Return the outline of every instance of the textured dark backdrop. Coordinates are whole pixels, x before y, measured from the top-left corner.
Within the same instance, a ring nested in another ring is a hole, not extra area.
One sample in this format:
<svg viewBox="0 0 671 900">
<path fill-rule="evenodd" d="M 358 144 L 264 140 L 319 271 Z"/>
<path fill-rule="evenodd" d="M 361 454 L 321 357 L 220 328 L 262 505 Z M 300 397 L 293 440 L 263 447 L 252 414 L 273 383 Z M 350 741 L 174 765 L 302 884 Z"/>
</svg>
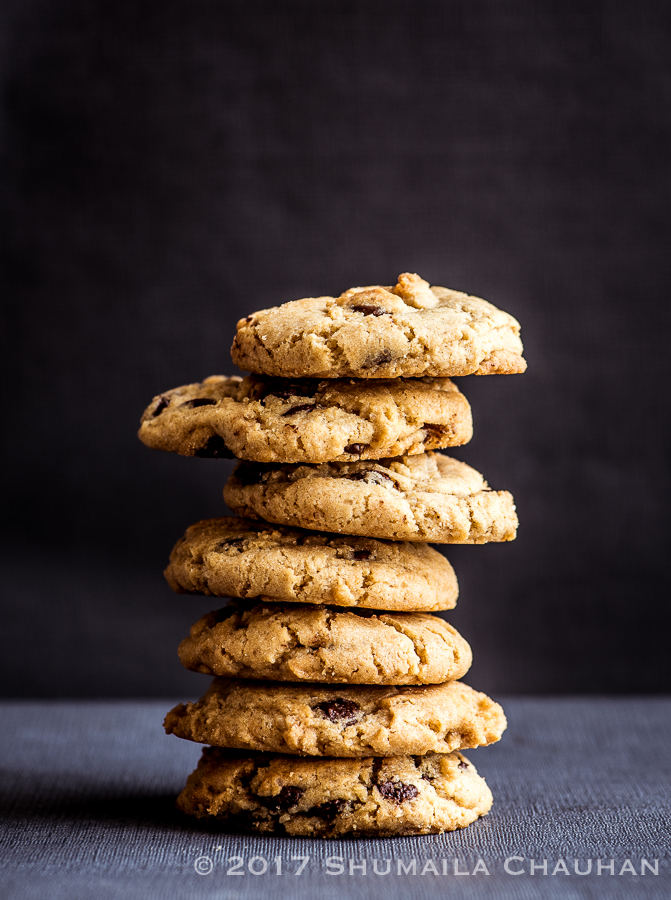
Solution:
<svg viewBox="0 0 671 900">
<path fill-rule="evenodd" d="M 231 465 L 151 452 L 134 438 L 140 413 L 155 393 L 211 374 L 233 372 L 228 352 L 237 318 L 254 309 L 363 283 L 390 282 L 405 269 L 487 298 L 520 318 L 530 368 L 524 377 L 467 378 L 459 382 L 474 407 L 475 439 L 456 455 L 481 469 L 494 487 L 513 490 L 522 520 L 514 544 L 448 549 L 463 586 L 459 608 L 449 617 L 473 644 L 476 660 L 468 680 L 476 687 L 495 692 L 668 691 L 668 401 L 666 395 L 671 269 L 669 204 L 671 67 L 669 6 L 666 2 L 507 2 L 239 0 L 3 0 L 1 13 L 4 374 L 3 387 L 2 689 L 7 696 L 198 694 L 206 680 L 180 670 L 175 645 L 213 600 L 172 595 L 160 576 L 170 548 L 188 523 L 223 512 L 221 489 Z"/>
</svg>

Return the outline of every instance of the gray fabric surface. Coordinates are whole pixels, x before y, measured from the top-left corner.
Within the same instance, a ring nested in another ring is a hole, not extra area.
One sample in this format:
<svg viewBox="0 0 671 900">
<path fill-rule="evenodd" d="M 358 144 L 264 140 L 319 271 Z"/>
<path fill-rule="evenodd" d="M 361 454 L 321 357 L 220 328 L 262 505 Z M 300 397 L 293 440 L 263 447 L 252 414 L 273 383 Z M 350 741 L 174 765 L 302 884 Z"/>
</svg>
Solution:
<svg viewBox="0 0 671 900">
<path fill-rule="evenodd" d="M 184 818 L 174 808 L 174 797 L 199 756 L 200 747 L 162 734 L 161 721 L 171 702 L 9 702 L 1 705 L 2 898 L 180 898 L 319 898 L 325 900 L 348 898 L 513 898 L 670 897 L 671 891 L 670 839 L 671 700 L 660 698 L 596 699 L 513 699 L 504 701 L 510 727 L 500 745 L 468 753 L 494 791 L 495 805 L 490 815 L 464 831 L 445 835 L 391 840 L 318 841 L 238 836 Z M 549 873 L 564 858 L 571 874 L 528 874 L 531 859 L 548 861 Z M 627 858 L 639 873 L 641 859 L 659 860 L 659 874 L 618 874 Z M 480 857 L 490 874 L 453 875 L 454 860 L 471 873 Z M 342 855 L 345 874 L 327 875 L 326 858 Z M 372 874 L 373 859 L 392 859 L 391 875 Z M 199 876 L 193 866 L 201 855 L 212 860 L 212 873 Z M 510 856 L 525 857 L 509 866 L 526 870 L 519 876 L 505 874 L 503 861 Z M 615 860 L 615 875 L 595 873 L 598 860 Z M 232 856 L 242 856 L 243 877 L 227 874 Z M 309 861 L 299 878 L 291 874 L 299 864 L 291 856 L 309 856 Z M 398 861 L 409 867 L 415 859 L 417 874 L 398 874 Z M 591 858 L 593 873 L 583 876 L 574 873 L 574 859 L 584 871 Z M 269 860 L 269 872 L 254 876 L 247 867 L 260 870 L 264 863 L 255 856 Z M 367 874 L 347 872 L 350 862 L 359 867 L 366 860 Z M 420 874 L 430 859 L 440 874 Z M 276 857 L 282 857 L 283 875 L 275 875 Z"/>
</svg>

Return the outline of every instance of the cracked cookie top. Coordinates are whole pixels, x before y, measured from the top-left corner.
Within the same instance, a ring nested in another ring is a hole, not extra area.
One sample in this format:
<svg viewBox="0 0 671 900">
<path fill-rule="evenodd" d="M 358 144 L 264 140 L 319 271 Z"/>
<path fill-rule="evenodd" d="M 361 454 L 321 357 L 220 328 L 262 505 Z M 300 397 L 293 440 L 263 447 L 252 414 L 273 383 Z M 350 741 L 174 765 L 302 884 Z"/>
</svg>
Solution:
<svg viewBox="0 0 671 900">
<path fill-rule="evenodd" d="M 197 703 L 181 704 L 169 712 L 164 723 L 166 732 L 194 741 L 215 746 L 314 756 L 354 757 L 438 753 L 486 745 L 498 741 L 507 725 L 502 708 L 487 696 L 458 681 L 437 685 L 411 686 L 328 685 L 245 681 L 216 677 L 207 693 Z"/>
<path fill-rule="evenodd" d="M 298 379 L 265 377 L 211 376 L 202 382 L 176 388 L 155 397 L 143 415 L 138 436 L 147 446 L 184 455 L 215 458 L 234 457 L 262 462 L 322 462 L 336 460 L 372 459 L 465 444 L 472 437 L 472 421 L 469 403 L 448 378 L 384 379 L 379 381 Z"/>
<path fill-rule="evenodd" d="M 458 594 L 458 583 L 453 568 L 441 553 L 426 544 L 387 541 L 302 530 L 230 517 L 202 520 L 191 526 L 174 547 L 164 576 L 176 592 L 199 593 L 221 597 L 238 597 L 397 611 L 431 611 L 454 608 Z"/>
<path fill-rule="evenodd" d="M 284 524 L 335 532 L 395 540 L 444 543 L 480 543 L 514 539 L 518 523 L 513 498 L 509 492 L 490 490 L 482 475 L 470 466 L 440 453 L 429 452 L 422 454 L 375 461 L 313 465 L 284 465 L 241 463 L 231 476 L 224 490 L 225 503 L 238 515 Z"/>
<path fill-rule="evenodd" d="M 403 273 L 394 287 L 374 286 L 349 289 L 338 297 L 325 296 L 288 302 L 280 306 L 253 313 L 239 322 L 232 348 L 233 362 L 242 369 L 256 373 L 289 377 L 356 378 L 393 378 L 401 376 L 429 376 L 447 377 L 474 374 L 516 374 L 525 370 L 519 324 L 515 318 L 482 299 L 441 287 L 431 286 L 416 274 Z"/>
<path fill-rule="evenodd" d="M 190 636 L 180 643 L 179 655 L 184 667 L 209 675 L 297 682 L 368 684 L 433 684 L 458 679 L 467 672 L 472 660 L 470 647 L 452 626 L 436 616 L 418 613 L 366 615 L 304 604 L 289 606 L 261 604 L 250 609 L 231 607 L 207 614 L 192 627 Z"/>
<path fill-rule="evenodd" d="M 390 836 L 437 833 L 464 827 L 489 811 L 492 803 L 491 792 L 472 764 L 459 753 L 381 758 L 339 759 L 302 758 L 272 755 L 249 755 L 209 747 L 204 749 L 197 768 L 190 776 L 176 803 L 182 812 L 199 817 L 215 817 L 240 830 L 294 836 L 336 838 L 346 835 Z M 377 874 L 386 874 L 382 865 Z"/>
</svg>

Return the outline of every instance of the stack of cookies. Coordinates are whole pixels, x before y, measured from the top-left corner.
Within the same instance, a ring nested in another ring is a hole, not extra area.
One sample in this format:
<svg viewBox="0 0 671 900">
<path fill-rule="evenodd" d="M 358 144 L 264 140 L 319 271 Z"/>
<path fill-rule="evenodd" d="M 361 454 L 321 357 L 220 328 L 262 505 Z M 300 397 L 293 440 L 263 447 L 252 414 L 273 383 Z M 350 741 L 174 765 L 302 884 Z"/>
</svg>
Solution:
<svg viewBox="0 0 671 900">
<path fill-rule="evenodd" d="M 525 370 L 517 320 L 483 300 L 429 284 L 416 275 L 403 274 L 394 287 L 353 288 L 338 297 L 308 298 L 254 313 L 238 323 L 232 360 L 253 376 L 215 377 L 156 396 L 143 416 L 140 437 L 147 446 L 191 456 L 241 459 L 223 492 L 235 515 L 194 524 L 174 548 L 165 577 L 175 591 L 232 598 L 224 608 L 200 618 L 178 650 L 186 668 L 216 677 L 199 702 L 178 705 L 165 718 L 166 732 L 208 745 L 177 803 L 185 813 L 219 818 L 236 827 L 268 833 L 323 837 L 436 833 L 466 826 L 488 812 L 493 798 L 486 784 L 459 751 L 497 742 L 507 723 L 500 705 L 459 681 L 472 663 L 467 641 L 434 612 L 454 608 L 459 587 L 452 566 L 430 543 L 479 543 L 514 539 L 518 520 L 510 493 L 491 490 L 478 471 L 436 450 L 466 443 L 473 433 L 470 406 L 449 377 L 473 374 L 519 373 Z"/>
</svg>

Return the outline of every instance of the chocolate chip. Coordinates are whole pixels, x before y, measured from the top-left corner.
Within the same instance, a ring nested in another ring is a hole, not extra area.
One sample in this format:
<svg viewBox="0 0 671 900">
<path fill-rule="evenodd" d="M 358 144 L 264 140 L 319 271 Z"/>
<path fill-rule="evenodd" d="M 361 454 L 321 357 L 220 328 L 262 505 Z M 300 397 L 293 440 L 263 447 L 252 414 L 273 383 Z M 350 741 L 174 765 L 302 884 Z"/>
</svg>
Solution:
<svg viewBox="0 0 671 900">
<path fill-rule="evenodd" d="M 376 357 L 370 358 L 362 365 L 362 368 L 367 369 L 374 368 L 391 361 L 393 355 L 391 349 L 383 349 Z"/>
<path fill-rule="evenodd" d="M 440 425 L 425 423 L 424 428 L 426 435 L 424 440 L 425 444 L 430 443 L 433 445 L 444 441 L 445 437 L 454 433 L 454 427 L 450 425 Z"/>
<path fill-rule="evenodd" d="M 349 806 L 348 801 L 341 799 L 335 799 L 312 808 L 307 811 L 306 815 L 317 816 L 330 823 Z"/>
<path fill-rule="evenodd" d="M 314 709 L 318 709 L 332 722 L 341 722 L 345 725 L 350 725 L 356 723 L 357 714 L 361 708 L 357 702 L 341 698 L 338 698 L 332 701 L 325 701 L 315 706 Z"/>
<path fill-rule="evenodd" d="M 349 308 L 364 315 L 371 315 L 378 317 L 386 314 L 390 316 L 390 312 L 382 307 L 365 304 L 358 305 L 354 305 Z"/>
<path fill-rule="evenodd" d="M 360 455 L 364 452 L 369 445 L 361 443 L 355 443 L 345 446 L 344 451 L 351 454 Z"/>
<path fill-rule="evenodd" d="M 295 396 L 309 396 L 305 393 L 302 393 L 288 389 L 286 390 L 281 390 L 273 391 L 266 396 L 275 396 L 280 399 L 289 399 Z"/>
<path fill-rule="evenodd" d="M 244 538 L 232 538 L 223 541 L 218 544 L 216 548 L 217 551 L 226 551 L 230 549 L 241 549 L 244 545 Z"/>
<path fill-rule="evenodd" d="M 180 404 L 180 408 L 185 408 L 189 409 L 196 408 L 209 405 L 216 405 L 217 401 L 211 398 L 196 398 L 183 402 L 185 403 Z"/>
<path fill-rule="evenodd" d="M 310 411 L 318 407 L 316 403 L 308 403 L 306 404 L 300 404 L 291 408 L 282 414 L 284 416 L 288 416 L 298 412 L 305 411 Z"/>
<path fill-rule="evenodd" d="M 256 797 L 266 808 L 275 811 L 286 811 L 297 804 L 304 793 L 304 790 L 295 786 L 286 786 L 281 789 L 279 794 L 273 797 Z"/>
<path fill-rule="evenodd" d="M 369 560 L 372 556 L 372 552 L 365 550 L 355 550 L 352 554 L 352 559 L 357 560 Z"/>
<path fill-rule="evenodd" d="M 461 769 L 465 769 L 469 768 L 469 764 L 466 760 L 462 760 L 458 763 L 458 767 Z"/>
<path fill-rule="evenodd" d="M 395 485 L 394 479 L 385 473 L 385 472 L 374 469 L 368 469 L 363 471 L 352 473 L 345 476 L 347 479 L 357 481 L 364 481 L 369 484 L 373 484 L 384 485 L 386 480 L 393 485 Z"/>
<path fill-rule="evenodd" d="M 153 418 L 157 417 L 164 409 L 168 407 L 170 403 L 170 399 L 163 395 L 161 395 L 158 403 L 152 415 L 152 419 Z"/>
<path fill-rule="evenodd" d="M 404 784 L 403 782 L 396 782 L 388 781 L 377 785 L 378 789 L 384 798 L 400 804 L 405 801 L 410 800 L 417 796 L 419 792 L 418 788 L 413 785 Z"/>
<path fill-rule="evenodd" d="M 304 790 L 295 786 L 284 786 L 281 791 L 278 798 L 278 807 L 283 810 L 286 810 L 296 805 L 302 797 Z"/>
<path fill-rule="evenodd" d="M 372 470 L 371 475 L 376 482 L 383 483 L 385 480 L 389 482 L 393 485 L 395 485 L 395 482 L 393 478 L 385 472 L 375 469 L 377 470 Z"/>
<path fill-rule="evenodd" d="M 250 323 L 253 321 L 253 315 L 249 314 L 251 315 L 246 316 L 244 320 L 245 322 Z"/>
<path fill-rule="evenodd" d="M 196 450 L 194 456 L 201 458 L 226 459 L 233 459 L 234 457 L 222 438 L 218 435 L 212 435 L 204 446 Z"/>
<path fill-rule="evenodd" d="M 252 462 L 244 462 L 239 465 L 234 474 L 238 481 L 244 486 L 249 486 L 260 482 L 267 471 L 265 465 Z"/>
<path fill-rule="evenodd" d="M 295 381 L 286 378 L 267 376 L 252 379 L 250 398 L 264 402 L 269 397 L 276 397 L 280 399 L 288 399 L 294 397 L 300 397 L 313 398 L 318 388 L 319 382 L 315 379 L 303 379 Z"/>
<path fill-rule="evenodd" d="M 292 384 L 277 390 L 272 389 L 268 389 L 266 396 L 274 396 L 283 399 L 288 399 L 295 396 L 306 397 L 312 397 L 315 392 L 313 384 L 301 386 L 301 385 Z"/>
</svg>

